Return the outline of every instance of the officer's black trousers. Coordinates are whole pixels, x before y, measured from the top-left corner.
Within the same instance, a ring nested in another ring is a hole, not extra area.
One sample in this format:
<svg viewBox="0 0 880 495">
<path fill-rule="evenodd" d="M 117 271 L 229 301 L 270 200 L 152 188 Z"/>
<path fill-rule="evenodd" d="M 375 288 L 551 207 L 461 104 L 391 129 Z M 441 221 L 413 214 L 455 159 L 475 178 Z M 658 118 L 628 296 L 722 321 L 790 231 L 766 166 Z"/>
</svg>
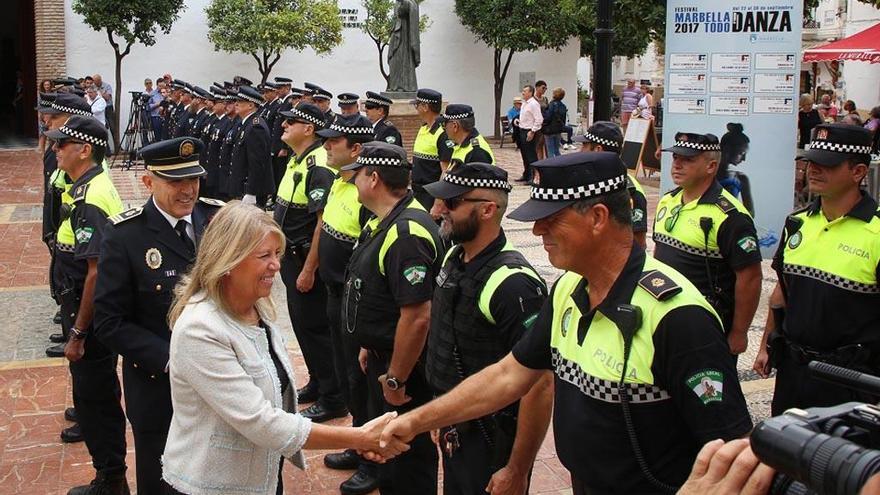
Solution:
<svg viewBox="0 0 880 495">
<path fill-rule="evenodd" d="M 345 402 L 352 416 L 352 425 L 357 427 L 362 425 L 368 421 L 366 377 L 359 365 L 358 356 L 360 348 L 357 342 L 352 335 L 342 328 L 341 317 L 341 305 L 343 288 L 341 284 L 327 284 L 327 314 L 331 335 L 334 368 Z"/>
<path fill-rule="evenodd" d="M 531 141 L 528 141 L 528 129 L 520 129 L 520 151 L 523 163 L 523 178 L 530 178 L 531 174 L 531 164 L 538 160 L 536 147 L 538 139 L 537 133 Z"/>
<path fill-rule="evenodd" d="M 316 271 L 313 287 L 309 292 L 300 292 L 296 287 L 296 282 L 302 270 L 302 262 L 288 251 L 282 260 L 281 271 L 282 279 L 286 287 L 288 309 L 294 332 L 301 349 L 310 377 L 318 382 L 321 404 L 328 408 L 334 409 L 343 406 L 343 401 L 333 364 L 331 339 L 326 310 L 327 304 L 326 288 Z"/>
<path fill-rule="evenodd" d="M 132 427 L 135 446 L 135 453 L 137 488 L 139 493 L 152 493 L 161 494 L 163 489 L 161 460 L 167 440 L 168 431 L 140 431 Z"/>
<path fill-rule="evenodd" d="M 72 378 L 73 401 L 80 427 L 95 470 L 108 475 L 125 471 L 126 442 L 125 437 L 125 416 L 120 403 L 121 391 L 116 370 L 117 356 L 90 335 L 86 338 L 84 358 L 69 364 Z"/>
<path fill-rule="evenodd" d="M 379 466 L 380 490 L 381 495 L 420 495 L 437 493 L 438 457 L 436 445 L 432 441 L 428 432 L 416 436 L 410 444 L 410 450 Z M 379 376 L 386 373 L 390 360 L 390 353 L 377 353 L 370 351 L 367 368 L 367 384 L 369 388 L 369 407 L 370 417 L 374 418 L 386 412 L 396 411 L 402 414 L 430 401 L 433 395 L 418 364 L 407 380 L 406 393 L 413 400 L 401 406 L 392 406 L 385 401 L 382 387 L 378 381 Z"/>
<path fill-rule="evenodd" d="M 492 475 L 504 466 L 506 462 L 493 465 L 493 459 L 499 458 L 488 444 L 482 431 L 478 429 L 476 422 L 467 423 L 469 427 L 465 432 L 459 427 L 459 446 L 451 456 L 447 454 L 444 437 L 450 428 L 444 428 L 440 430 L 440 442 L 443 464 L 443 495 L 477 495 L 485 493 L 485 489 Z M 511 452 L 507 451 L 503 458 L 508 459 Z M 487 433 L 491 435 L 491 426 L 487 426 Z M 483 420 L 485 424 L 489 420 Z"/>
</svg>

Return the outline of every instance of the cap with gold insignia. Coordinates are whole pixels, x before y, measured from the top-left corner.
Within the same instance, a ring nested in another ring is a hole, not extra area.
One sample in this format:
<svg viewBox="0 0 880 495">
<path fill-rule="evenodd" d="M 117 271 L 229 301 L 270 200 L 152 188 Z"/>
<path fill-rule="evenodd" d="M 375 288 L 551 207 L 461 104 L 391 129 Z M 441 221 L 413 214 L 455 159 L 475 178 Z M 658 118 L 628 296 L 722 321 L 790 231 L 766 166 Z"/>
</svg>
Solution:
<svg viewBox="0 0 880 495">
<path fill-rule="evenodd" d="M 374 108 L 383 106 L 385 107 L 389 107 L 394 103 L 391 99 L 384 96 L 378 93 L 370 91 L 366 92 L 365 108 Z"/>
<path fill-rule="evenodd" d="M 810 142 L 804 154 L 803 159 L 824 167 L 834 167 L 848 159 L 854 159 L 859 163 L 870 164 L 871 159 L 872 139 L 871 131 L 860 126 L 841 123 L 832 123 L 830 124 L 819 124 L 813 128 Z"/>
<path fill-rule="evenodd" d="M 160 177 L 171 180 L 187 179 L 206 175 L 206 171 L 199 163 L 199 155 L 204 145 L 201 140 L 190 137 L 180 137 L 162 141 L 145 146 L 140 149 L 139 154 L 144 161 L 147 169 Z"/>
<path fill-rule="evenodd" d="M 597 121 L 589 127 L 583 136 L 574 136 L 573 141 L 584 143 L 591 143 L 601 145 L 605 151 L 619 152 L 622 147 L 624 139 L 621 129 L 617 124 L 607 121 Z"/>
<path fill-rule="evenodd" d="M 363 144 L 362 151 L 354 163 L 342 167 L 341 170 L 356 170 L 364 166 L 386 167 L 411 169 L 412 167 L 408 161 L 406 152 L 402 147 L 384 142 L 380 141 L 372 141 Z"/>
<path fill-rule="evenodd" d="M 323 100 L 330 101 L 333 97 L 332 93 L 318 86 L 314 91 L 312 97 L 316 100 Z"/>
<path fill-rule="evenodd" d="M 277 112 L 286 119 L 314 125 L 318 130 L 326 128 L 326 120 L 324 112 L 319 109 L 316 105 L 309 103 L 302 103 L 286 111 Z"/>
<path fill-rule="evenodd" d="M 359 95 L 352 93 L 342 93 L 337 96 L 338 105 L 341 106 L 346 105 L 354 105 L 358 104 L 359 100 Z"/>
<path fill-rule="evenodd" d="M 358 142 L 362 143 L 374 140 L 373 123 L 366 117 L 359 114 L 351 115 L 337 115 L 334 121 L 328 128 L 317 131 L 317 135 L 326 138 L 332 138 L 344 136 L 348 137 L 354 142 Z"/>
<path fill-rule="evenodd" d="M 675 134 L 675 141 L 673 146 L 662 150 L 663 151 L 685 156 L 696 156 L 708 151 L 721 151 L 720 143 L 716 135 L 710 134 L 703 134 L 683 132 L 679 132 Z"/>
<path fill-rule="evenodd" d="M 441 115 L 442 122 L 461 120 L 469 118 L 474 118 L 473 108 L 469 105 L 463 104 L 449 104 Z"/>
<path fill-rule="evenodd" d="M 625 190 L 627 186 L 627 174 L 626 167 L 616 152 L 577 152 L 539 161 L 533 163 L 534 170 L 530 198 L 507 216 L 512 219 L 522 221 L 536 221 L 547 217 L 580 200 L 592 198 L 620 190 Z"/>
<path fill-rule="evenodd" d="M 416 94 L 416 98 L 410 101 L 411 104 L 425 103 L 428 104 L 435 104 L 442 103 L 442 94 L 435 90 L 427 88 L 419 88 Z"/>
<path fill-rule="evenodd" d="M 107 149 L 108 143 L 108 135 L 106 127 L 102 123 L 92 116 L 73 115 L 57 130 L 47 131 L 45 134 L 47 138 L 57 141 L 68 140 L 75 140 Z"/>
<path fill-rule="evenodd" d="M 508 180 L 508 174 L 503 168 L 485 163 L 473 162 L 459 165 L 448 171 L 440 180 L 424 186 L 425 190 L 435 198 L 448 199 L 460 196 L 474 189 L 497 189 L 509 192 L 512 188 Z"/>
</svg>

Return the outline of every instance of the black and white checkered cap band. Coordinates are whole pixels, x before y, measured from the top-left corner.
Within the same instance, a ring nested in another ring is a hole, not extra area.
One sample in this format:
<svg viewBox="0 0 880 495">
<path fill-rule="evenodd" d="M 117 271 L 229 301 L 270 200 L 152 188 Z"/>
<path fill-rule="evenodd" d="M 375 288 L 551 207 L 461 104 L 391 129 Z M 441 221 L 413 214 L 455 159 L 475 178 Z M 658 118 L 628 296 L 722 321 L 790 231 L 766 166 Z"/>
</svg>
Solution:
<svg viewBox="0 0 880 495">
<path fill-rule="evenodd" d="M 474 116 L 473 112 L 468 112 L 468 113 L 448 115 L 449 114 L 442 114 L 443 119 L 448 120 L 460 120 L 474 117 Z"/>
<path fill-rule="evenodd" d="M 292 91 L 294 90 L 290 91 L 289 96 L 294 97 L 301 97 L 303 96 L 303 92 L 299 91 Z"/>
<path fill-rule="evenodd" d="M 316 100 L 331 100 L 331 97 L 325 94 L 317 92 L 313 94 L 312 98 Z"/>
<path fill-rule="evenodd" d="M 51 103 L 51 108 L 56 110 L 62 112 L 73 115 L 88 116 L 92 116 L 91 111 L 72 108 L 73 107 L 68 107 L 61 105 L 59 105 L 54 102 Z"/>
<path fill-rule="evenodd" d="M 597 136 L 593 134 L 588 131 L 584 132 L 584 136 L 588 142 L 590 142 L 602 145 L 605 147 L 611 147 L 615 149 L 619 149 L 622 143 L 619 143 L 615 141 Z"/>
<path fill-rule="evenodd" d="M 338 98 L 338 104 L 343 105 L 349 105 L 356 104 L 358 103 L 358 99 L 344 99 Z"/>
<path fill-rule="evenodd" d="M 417 96 L 416 100 L 423 103 L 431 104 L 436 103 L 440 103 L 440 100 L 427 98 L 419 97 Z"/>
<path fill-rule="evenodd" d="M 370 103 L 375 104 L 381 106 L 390 106 L 391 102 L 386 101 L 371 97 L 370 97 L 365 100 L 366 103 Z"/>
<path fill-rule="evenodd" d="M 813 149 L 852 154 L 871 154 L 871 146 L 866 146 L 850 145 L 825 141 L 810 141 L 808 149 Z"/>
<path fill-rule="evenodd" d="M 468 178 L 453 174 L 446 174 L 443 179 L 445 181 L 457 185 L 474 188 L 487 188 L 504 190 L 509 192 L 512 188 L 512 187 L 507 181 L 496 179 Z"/>
<path fill-rule="evenodd" d="M 876 294 L 880 293 L 880 285 L 853 281 L 837 275 L 814 268 L 805 266 L 783 263 L 783 273 L 789 275 L 800 276 L 807 277 L 848 291 L 865 294 Z"/>
<path fill-rule="evenodd" d="M 566 201 L 584 199 L 626 188 L 626 175 L 622 175 L 608 180 L 586 185 L 579 186 L 571 188 L 544 188 L 539 185 L 531 187 L 531 199 L 550 201 Z"/>
<path fill-rule="evenodd" d="M 38 102 L 38 106 L 41 107 L 51 107 L 53 102 L 54 101 L 39 99 Z"/>
<path fill-rule="evenodd" d="M 297 119 L 304 120 L 322 128 L 326 125 L 326 121 L 317 118 L 298 109 L 294 107 L 289 111 L 293 114 L 293 118 Z"/>
<path fill-rule="evenodd" d="M 721 149 L 720 144 L 705 144 L 697 143 L 686 141 L 676 141 L 674 146 L 678 147 L 682 147 L 694 149 L 702 151 L 720 151 Z"/>
<path fill-rule="evenodd" d="M 71 137 L 94 145 L 99 146 L 106 148 L 108 144 L 107 140 L 98 138 L 70 128 L 65 125 L 62 125 L 59 130 L 61 132 Z"/>
<path fill-rule="evenodd" d="M 246 100 L 255 103 L 256 105 L 260 105 L 264 102 L 261 100 L 246 94 L 240 91 L 237 94 L 237 98 Z"/>
<path fill-rule="evenodd" d="M 329 128 L 332 130 L 348 135 L 368 135 L 372 136 L 374 133 L 372 127 L 352 127 L 340 125 L 336 123 L 332 123 Z"/>
<path fill-rule="evenodd" d="M 578 363 L 564 358 L 554 347 L 551 351 L 553 365 L 558 378 L 578 388 L 585 395 L 604 402 L 615 403 L 620 403 L 620 391 L 617 382 L 596 377 L 585 372 Z M 628 400 L 632 403 L 649 403 L 669 400 L 671 397 L 667 391 L 654 385 L 645 384 L 627 383 Z"/>
<path fill-rule="evenodd" d="M 357 159 L 357 163 L 362 165 L 373 166 L 398 167 L 401 168 L 411 168 L 407 162 L 398 158 L 372 157 L 359 157 Z"/>
</svg>

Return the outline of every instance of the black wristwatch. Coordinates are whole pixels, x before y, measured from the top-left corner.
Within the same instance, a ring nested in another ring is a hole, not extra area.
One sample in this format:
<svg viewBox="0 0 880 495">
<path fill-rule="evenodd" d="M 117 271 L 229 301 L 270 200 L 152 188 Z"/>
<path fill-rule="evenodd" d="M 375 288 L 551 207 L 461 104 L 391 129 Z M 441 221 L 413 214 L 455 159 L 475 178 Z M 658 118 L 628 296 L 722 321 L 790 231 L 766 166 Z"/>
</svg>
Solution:
<svg viewBox="0 0 880 495">
<path fill-rule="evenodd" d="M 406 382 L 402 381 L 395 377 L 391 376 L 386 376 L 385 383 L 388 388 L 395 391 L 405 386 Z"/>
<path fill-rule="evenodd" d="M 70 328 L 70 338 L 73 340 L 82 340 L 86 338 L 87 334 L 86 332 L 83 332 L 74 326 Z"/>
</svg>

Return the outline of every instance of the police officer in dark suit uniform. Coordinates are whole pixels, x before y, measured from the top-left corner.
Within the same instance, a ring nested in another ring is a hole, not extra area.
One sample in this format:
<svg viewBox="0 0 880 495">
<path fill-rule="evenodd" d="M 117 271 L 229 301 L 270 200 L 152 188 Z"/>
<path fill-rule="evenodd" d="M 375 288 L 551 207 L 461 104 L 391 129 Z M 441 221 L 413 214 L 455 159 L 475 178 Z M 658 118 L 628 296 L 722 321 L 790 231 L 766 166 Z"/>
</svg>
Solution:
<svg viewBox="0 0 880 495">
<path fill-rule="evenodd" d="M 360 98 L 358 94 L 354 93 L 342 93 L 336 96 L 341 115 L 354 115 L 359 114 L 359 106 L 358 106 Z"/>
<path fill-rule="evenodd" d="M 176 132 L 177 120 L 179 117 L 179 112 L 182 110 L 183 106 L 180 101 L 182 96 L 185 83 L 178 79 L 174 79 L 171 84 L 171 92 L 169 95 L 170 103 L 166 110 L 164 118 L 164 135 L 169 136 L 174 136 Z"/>
<path fill-rule="evenodd" d="M 224 89 L 218 89 L 215 93 L 218 99 L 214 107 L 216 119 L 212 125 L 207 140 L 207 144 L 204 153 L 200 154 L 200 158 L 206 171 L 203 193 L 209 197 L 216 197 L 219 189 L 219 164 L 221 156 L 221 150 L 227 133 L 232 125 L 234 118 L 234 97 L 228 95 Z M 203 161 L 201 155 L 206 155 Z"/>
<path fill-rule="evenodd" d="M 199 198 L 199 178 L 207 173 L 198 161 L 203 145 L 199 139 L 184 136 L 144 146 L 140 152 L 148 170 L 142 181 L 153 195 L 143 206 L 130 209 L 110 218 L 110 224 L 106 229 L 99 262 L 95 301 L 95 332 L 98 339 L 123 358 L 123 377 L 126 411 L 134 436 L 138 492 L 157 494 L 162 493 L 160 458 L 164 450 L 172 414 L 172 408 L 168 370 L 170 331 L 166 319 L 173 297 L 173 288 L 195 259 L 196 247 L 210 219 L 223 203 L 214 199 Z"/>
<path fill-rule="evenodd" d="M 231 110 L 227 115 L 231 119 L 227 130 L 222 140 L 217 160 L 217 197 L 221 199 L 226 199 L 230 198 L 229 189 L 229 180 L 231 172 L 232 154 L 240 134 L 242 121 L 239 115 L 235 101 L 237 101 L 236 90 L 231 89 L 227 91 L 228 96 L 232 101 Z"/>
<path fill-rule="evenodd" d="M 374 123 L 375 141 L 381 141 L 403 147 L 404 145 L 400 132 L 392 123 L 387 120 L 392 100 L 377 93 L 370 91 L 366 92 L 367 97 L 365 104 L 366 116 Z"/>
<path fill-rule="evenodd" d="M 193 87 L 187 83 L 180 89 L 182 91 L 179 104 L 179 109 L 176 115 L 176 123 L 174 131 L 174 137 L 181 137 L 189 135 L 191 125 L 192 125 L 196 109 L 193 105 Z"/>
<path fill-rule="evenodd" d="M 331 108 L 331 103 L 333 98 L 333 94 L 317 85 L 312 85 L 314 86 L 312 98 L 314 102 L 314 104 L 324 112 L 326 124 L 328 126 L 334 122 L 336 114 Z"/>
<path fill-rule="evenodd" d="M 198 108 L 195 113 L 190 130 L 189 135 L 197 139 L 201 139 L 203 129 L 208 123 L 212 114 L 212 96 L 210 92 L 198 86 L 193 86 L 194 99 L 194 103 Z"/>
<path fill-rule="evenodd" d="M 264 206 L 270 194 L 274 193 L 274 182 L 270 152 L 270 133 L 265 121 L 257 115 L 259 105 L 263 103 L 262 97 L 257 90 L 249 86 L 241 86 L 238 91 L 236 104 L 237 112 L 242 119 L 241 130 L 233 149 L 228 189 L 228 194 L 232 197 L 240 198 L 246 203 Z"/>
</svg>

